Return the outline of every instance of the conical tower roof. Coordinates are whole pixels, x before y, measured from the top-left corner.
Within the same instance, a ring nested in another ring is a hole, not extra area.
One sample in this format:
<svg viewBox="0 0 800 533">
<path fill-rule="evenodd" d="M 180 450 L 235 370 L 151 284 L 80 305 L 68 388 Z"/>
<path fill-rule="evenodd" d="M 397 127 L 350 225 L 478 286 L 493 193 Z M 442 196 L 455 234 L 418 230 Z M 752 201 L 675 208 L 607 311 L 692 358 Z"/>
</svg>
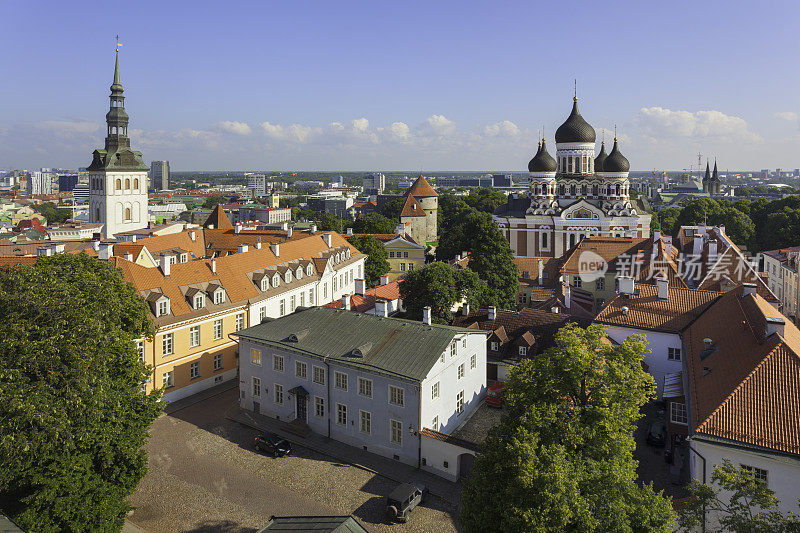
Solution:
<svg viewBox="0 0 800 533">
<path fill-rule="evenodd" d="M 719 177 L 718 175 L 717 162 L 715 158 L 715 165 L 713 169 L 712 178 L 713 181 L 718 181 Z"/>
<path fill-rule="evenodd" d="M 710 180 L 711 178 L 709 163 L 707 160 L 707 164 L 705 172 L 703 179 L 703 182 L 706 182 Z"/>
<path fill-rule="evenodd" d="M 437 197 L 439 196 L 422 174 L 421 173 L 417 179 L 408 191 L 408 193 L 416 197 L 422 198 L 429 197 Z"/>
<path fill-rule="evenodd" d="M 214 229 L 233 229 L 233 226 L 222 208 L 222 204 L 217 204 L 209 217 L 204 224 L 204 228 L 209 228 L 213 225 Z"/>
</svg>

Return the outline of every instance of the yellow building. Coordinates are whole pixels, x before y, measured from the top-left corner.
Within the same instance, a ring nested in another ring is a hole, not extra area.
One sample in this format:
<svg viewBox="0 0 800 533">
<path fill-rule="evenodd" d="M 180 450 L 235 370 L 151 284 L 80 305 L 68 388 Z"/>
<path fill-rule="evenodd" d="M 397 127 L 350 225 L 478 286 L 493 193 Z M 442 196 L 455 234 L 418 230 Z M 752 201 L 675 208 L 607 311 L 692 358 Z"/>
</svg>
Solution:
<svg viewBox="0 0 800 533">
<path fill-rule="evenodd" d="M 387 252 L 387 258 L 390 268 L 387 274 L 389 281 L 393 281 L 403 276 L 406 272 L 423 267 L 425 263 L 425 257 L 426 247 L 417 243 L 408 235 L 402 229 L 403 226 L 398 226 L 398 230 L 402 233 L 388 234 L 367 234 L 370 236 L 382 242 Z"/>
</svg>

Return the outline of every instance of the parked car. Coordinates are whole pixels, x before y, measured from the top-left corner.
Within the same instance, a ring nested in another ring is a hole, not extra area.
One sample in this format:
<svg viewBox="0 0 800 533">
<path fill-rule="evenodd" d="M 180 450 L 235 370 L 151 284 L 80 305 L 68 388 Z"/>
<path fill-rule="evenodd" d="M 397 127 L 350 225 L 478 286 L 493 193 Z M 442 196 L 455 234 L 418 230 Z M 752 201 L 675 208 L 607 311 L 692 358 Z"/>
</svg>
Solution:
<svg viewBox="0 0 800 533">
<path fill-rule="evenodd" d="M 501 381 L 496 381 L 487 389 L 486 400 L 486 404 L 495 407 L 501 407 L 504 401 L 503 396 L 503 392 L 505 387 L 505 383 Z"/>
<path fill-rule="evenodd" d="M 392 520 L 400 522 L 407 522 L 409 515 L 414 508 L 425 500 L 427 493 L 427 489 L 424 485 L 418 486 L 405 483 L 398 486 L 391 492 L 387 498 L 386 512 L 388 517 Z"/>
<path fill-rule="evenodd" d="M 291 444 L 286 440 L 274 434 L 268 433 L 266 434 L 260 434 L 255 437 L 255 448 L 259 451 L 270 454 L 274 457 L 281 457 L 291 453 Z"/>
<path fill-rule="evenodd" d="M 664 446 L 666 442 L 666 423 L 662 420 L 656 420 L 650 424 L 646 438 L 647 444 L 654 446 Z"/>
</svg>

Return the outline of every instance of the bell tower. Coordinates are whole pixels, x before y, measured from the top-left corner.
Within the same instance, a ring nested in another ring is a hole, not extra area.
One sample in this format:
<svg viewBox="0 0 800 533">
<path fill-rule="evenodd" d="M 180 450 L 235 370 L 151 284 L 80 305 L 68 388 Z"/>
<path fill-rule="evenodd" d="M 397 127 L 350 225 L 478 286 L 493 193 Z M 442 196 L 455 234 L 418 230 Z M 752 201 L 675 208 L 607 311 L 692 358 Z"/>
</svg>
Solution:
<svg viewBox="0 0 800 533">
<path fill-rule="evenodd" d="M 132 150 L 128 133 L 129 117 L 124 108 L 124 91 L 120 75 L 118 48 L 116 52 L 114 77 L 111 87 L 109 111 L 106 115 L 107 131 L 104 148 L 94 150 L 92 164 L 88 167 L 90 188 L 89 203 L 90 222 L 104 223 L 103 234 L 106 238 L 112 238 L 117 233 L 144 228 L 148 223 L 148 189 L 147 178 L 149 169 L 143 162 L 141 152 Z"/>
</svg>

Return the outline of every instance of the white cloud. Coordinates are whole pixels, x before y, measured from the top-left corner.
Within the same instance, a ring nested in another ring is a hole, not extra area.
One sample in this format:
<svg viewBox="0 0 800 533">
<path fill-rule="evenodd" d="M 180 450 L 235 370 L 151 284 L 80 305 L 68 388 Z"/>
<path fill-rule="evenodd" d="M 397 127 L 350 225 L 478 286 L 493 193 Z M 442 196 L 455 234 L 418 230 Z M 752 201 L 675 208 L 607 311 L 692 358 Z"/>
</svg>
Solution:
<svg viewBox="0 0 800 533">
<path fill-rule="evenodd" d="M 299 124 L 293 124 L 288 126 L 284 126 L 268 122 L 264 122 L 259 125 L 267 136 L 275 140 L 286 141 L 297 143 L 307 143 L 314 134 L 321 132 L 321 129 L 308 126 L 304 126 Z"/>
<path fill-rule="evenodd" d="M 393 138 L 400 141 L 404 141 L 410 139 L 412 135 L 410 127 L 406 123 L 402 122 L 393 122 L 389 127 L 389 132 Z"/>
<path fill-rule="evenodd" d="M 798 113 L 791 111 L 785 111 L 783 112 L 778 112 L 773 114 L 773 117 L 792 122 L 798 121 L 799 118 Z"/>
<path fill-rule="evenodd" d="M 453 134 L 456 129 L 455 123 L 442 115 L 437 115 L 435 114 L 426 119 L 418 128 L 421 134 L 427 136 L 445 136 Z"/>
<path fill-rule="evenodd" d="M 740 142 L 745 141 L 758 142 L 762 140 L 760 136 L 749 130 L 746 121 L 739 117 L 725 114 L 715 110 L 705 110 L 694 112 L 675 110 L 659 107 L 641 108 L 635 119 L 645 135 L 657 138 L 689 137 L 714 139 L 718 141 L 729 142 Z"/>
<path fill-rule="evenodd" d="M 519 135 L 522 133 L 519 127 L 509 120 L 503 120 L 503 121 L 484 127 L 484 134 L 489 137 L 514 137 Z"/>
<path fill-rule="evenodd" d="M 361 118 L 352 120 L 352 126 L 354 131 L 361 132 L 366 132 L 369 127 L 369 121 L 365 118 Z"/>
<path fill-rule="evenodd" d="M 239 135 L 249 135 L 253 132 L 251 128 L 247 123 L 243 122 L 233 121 L 222 121 L 216 125 L 223 131 Z"/>
</svg>

